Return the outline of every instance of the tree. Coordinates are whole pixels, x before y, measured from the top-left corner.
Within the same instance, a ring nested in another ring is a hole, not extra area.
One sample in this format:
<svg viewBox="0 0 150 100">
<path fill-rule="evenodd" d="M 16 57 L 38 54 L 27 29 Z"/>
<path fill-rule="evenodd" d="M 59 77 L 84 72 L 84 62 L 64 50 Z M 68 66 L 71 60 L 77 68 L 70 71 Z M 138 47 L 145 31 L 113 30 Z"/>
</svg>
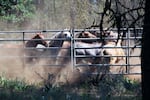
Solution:
<svg viewBox="0 0 150 100">
<path fill-rule="evenodd" d="M 142 90 L 143 100 L 147 100 L 150 99 L 150 93 L 149 95 L 150 91 L 150 77 L 149 79 L 150 73 L 150 58 L 149 60 L 150 54 L 150 47 L 149 49 L 150 44 L 149 46 L 150 40 L 150 18 L 149 20 L 150 16 L 150 8 L 149 10 L 150 6 L 150 1 L 148 0 L 146 0 L 145 7 L 145 12 L 144 27 L 143 35 L 142 44 L 142 49 L 141 56 L 141 60 L 142 68 L 141 66 L 142 70 Z"/>
<path fill-rule="evenodd" d="M 102 30 L 104 26 L 105 27 L 112 28 L 112 27 L 119 28 L 124 27 L 129 28 L 138 27 L 142 27 L 143 23 L 144 13 L 144 1 L 142 0 L 134 0 L 130 1 L 126 0 L 127 1 L 119 0 L 104 0 L 104 6 L 102 11 L 96 11 L 96 12 L 100 17 L 101 15 L 99 25 L 95 25 L 96 27 L 100 27 L 101 31 Z"/>
<path fill-rule="evenodd" d="M 142 78 L 142 94 L 143 100 L 148 100 L 150 97 L 149 92 L 150 94 L 150 77 L 149 79 L 150 73 L 150 59 L 149 61 L 150 54 L 150 50 L 149 46 L 150 40 L 150 8 L 150 1 L 148 0 L 138 0 L 140 5 L 135 8 L 130 9 L 129 7 L 125 6 L 125 2 L 124 4 L 119 0 L 114 0 L 115 4 L 114 2 L 116 8 L 115 10 L 111 8 L 112 2 L 113 0 L 106 0 L 104 9 L 102 13 L 97 13 L 102 15 L 99 26 L 102 31 L 103 27 L 104 17 L 105 15 L 106 17 L 109 12 L 111 20 L 108 21 L 111 22 L 112 22 L 111 27 L 117 27 L 118 29 L 125 25 L 128 28 L 133 27 L 137 27 L 140 21 L 142 22 L 144 19 L 144 23 L 140 23 L 140 26 L 144 25 L 144 28 L 142 38 L 142 43 L 141 60 Z M 128 20 L 129 17 L 132 20 Z M 120 9 L 124 9 L 124 13 L 123 10 Z M 133 2 L 135 0 L 131 1 Z M 134 7 L 136 6 L 131 6 Z"/>
<path fill-rule="evenodd" d="M 16 22 L 20 22 L 27 21 L 24 19 L 31 18 L 33 16 L 34 8 L 35 8 L 33 4 L 33 1 L 31 0 L 1 0 L 0 5 L 0 12 L 1 18 L 8 21 L 13 23 Z"/>
</svg>

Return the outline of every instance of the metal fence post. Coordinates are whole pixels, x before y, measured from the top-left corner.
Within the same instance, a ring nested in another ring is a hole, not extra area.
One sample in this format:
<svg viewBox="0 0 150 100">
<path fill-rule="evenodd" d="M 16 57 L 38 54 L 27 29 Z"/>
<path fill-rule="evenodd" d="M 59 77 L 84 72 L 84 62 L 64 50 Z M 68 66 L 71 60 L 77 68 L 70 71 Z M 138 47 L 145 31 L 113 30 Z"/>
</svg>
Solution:
<svg viewBox="0 0 150 100">
<path fill-rule="evenodd" d="M 25 32 L 23 32 L 23 68 L 25 68 Z"/>
<path fill-rule="evenodd" d="M 131 29 L 127 29 L 126 38 L 127 39 L 126 46 L 127 44 L 126 49 L 126 73 L 129 74 L 129 73 L 130 67 L 129 69 L 130 63 L 129 65 L 130 61 L 129 59 L 130 55 L 130 36 L 131 32 L 130 34 Z"/>
<path fill-rule="evenodd" d="M 72 29 L 70 30 L 71 36 L 71 61 L 72 73 L 74 69 L 74 29 Z"/>
</svg>

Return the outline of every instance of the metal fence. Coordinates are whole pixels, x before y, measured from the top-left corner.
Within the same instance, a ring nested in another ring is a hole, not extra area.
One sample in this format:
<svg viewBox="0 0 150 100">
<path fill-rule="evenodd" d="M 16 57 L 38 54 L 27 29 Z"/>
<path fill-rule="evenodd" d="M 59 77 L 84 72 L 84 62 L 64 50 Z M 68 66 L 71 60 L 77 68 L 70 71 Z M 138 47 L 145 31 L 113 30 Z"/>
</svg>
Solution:
<svg viewBox="0 0 150 100">
<path fill-rule="evenodd" d="M 76 55 L 76 49 L 82 49 L 80 48 L 76 48 L 74 44 L 77 42 L 75 41 L 82 39 L 82 38 L 76 38 L 75 35 L 77 33 L 84 31 L 84 29 L 77 29 L 69 30 L 69 31 L 72 35 L 71 41 L 71 45 L 70 52 L 71 56 L 61 57 L 65 59 L 69 57 L 71 65 L 72 68 L 79 67 L 96 67 L 107 66 L 111 66 L 119 70 L 119 72 L 113 72 L 110 74 L 141 74 L 140 70 L 137 70 L 137 68 L 140 69 L 141 65 L 140 54 L 141 48 L 141 44 L 142 28 L 131 28 L 127 29 L 125 28 L 120 30 L 125 33 L 123 39 L 122 46 L 120 47 L 113 47 L 114 48 L 121 48 L 124 50 L 125 54 L 125 61 L 111 65 L 109 64 L 100 63 L 96 64 L 88 64 L 87 62 L 83 63 L 79 63 L 79 64 L 76 62 L 78 58 L 86 59 L 87 58 L 93 58 L 92 56 L 86 55 Z M 23 61 L 23 63 L 16 63 L 18 64 L 22 64 L 22 66 L 25 66 L 29 63 L 24 62 L 25 56 L 24 52 L 18 53 L 18 49 L 18 47 L 16 46 L 22 45 L 22 47 L 20 48 L 27 49 L 24 45 L 25 45 L 26 41 L 30 40 L 34 33 L 41 32 L 45 35 L 46 38 L 44 39 L 47 41 L 51 41 L 52 39 L 51 37 L 57 32 L 64 31 L 62 30 L 30 30 L 28 31 L 0 31 L 0 44 L 1 48 L 0 52 L 1 56 L 0 61 L 2 60 L 15 59 L 19 61 Z M 56 58 L 57 55 L 45 55 L 43 56 L 39 55 L 36 57 L 41 58 L 47 59 L 52 58 Z M 38 62 L 37 65 L 42 66 L 58 66 L 54 64 L 56 63 L 47 63 L 40 65 Z M 85 31 L 98 31 L 99 33 L 99 29 L 89 29 Z M 111 29 L 109 30 L 116 31 L 117 31 L 117 29 Z M 124 70 L 122 71 L 120 71 L 120 70 L 123 66 Z M 95 49 L 93 48 L 82 48 L 85 49 Z M 113 48 L 111 47 L 107 47 L 106 49 L 108 49 Z M 29 48 L 33 50 L 36 49 L 38 48 Z M 90 40 L 89 38 L 83 38 L 85 39 Z M 45 48 L 48 49 L 54 49 L 52 48 Z M 134 69 L 134 71 L 130 71 L 133 69 Z M 13 53 L 16 52 L 17 52 L 17 53 Z M 64 63 L 67 64 L 69 63 Z M 62 65 L 57 65 L 60 66 Z"/>
</svg>

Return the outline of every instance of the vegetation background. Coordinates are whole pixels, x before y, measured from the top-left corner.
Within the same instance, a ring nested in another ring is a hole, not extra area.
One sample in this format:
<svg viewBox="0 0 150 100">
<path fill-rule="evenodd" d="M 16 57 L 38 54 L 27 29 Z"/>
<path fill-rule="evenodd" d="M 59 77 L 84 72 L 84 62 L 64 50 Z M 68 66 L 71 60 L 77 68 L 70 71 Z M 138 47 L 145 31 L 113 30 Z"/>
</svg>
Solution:
<svg viewBox="0 0 150 100">
<path fill-rule="evenodd" d="M 0 29 L 3 30 L 9 30 L 23 29 L 21 30 L 28 29 L 51 29 L 72 28 L 85 28 L 90 26 L 94 24 L 95 25 L 99 25 L 102 20 L 100 19 L 104 19 L 103 24 L 106 27 L 116 27 L 117 22 L 116 24 L 114 21 L 118 20 L 120 16 L 121 24 L 119 24 L 125 27 L 140 27 L 143 25 L 144 5 L 144 1 L 142 0 L 89 0 L 1 0 L 0 7 L 0 21 L 1 25 Z M 111 3 L 110 7 L 109 8 L 109 3 Z M 103 13 L 105 13 L 104 15 L 103 17 Z"/>
</svg>

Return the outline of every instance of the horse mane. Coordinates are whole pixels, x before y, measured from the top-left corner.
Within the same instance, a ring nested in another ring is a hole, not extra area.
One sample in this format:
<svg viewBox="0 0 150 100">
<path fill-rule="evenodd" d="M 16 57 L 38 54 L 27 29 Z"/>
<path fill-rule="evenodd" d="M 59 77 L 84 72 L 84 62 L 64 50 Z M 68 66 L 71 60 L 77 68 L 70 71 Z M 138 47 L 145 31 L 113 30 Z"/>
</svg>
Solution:
<svg viewBox="0 0 150 100">
<path fill-rule="evenodd" d="M 49 43 L 49 47 L 54 47 L 58 45 L 56 44 L 60 44 L 61 46 L 62 42 L 62 40 L 60 43 L 60 40 L 55 40 L 61 38 L 61 32 L 57 32 L 54 36 L 51 37 L 51 41 Z"/>
</svg>

